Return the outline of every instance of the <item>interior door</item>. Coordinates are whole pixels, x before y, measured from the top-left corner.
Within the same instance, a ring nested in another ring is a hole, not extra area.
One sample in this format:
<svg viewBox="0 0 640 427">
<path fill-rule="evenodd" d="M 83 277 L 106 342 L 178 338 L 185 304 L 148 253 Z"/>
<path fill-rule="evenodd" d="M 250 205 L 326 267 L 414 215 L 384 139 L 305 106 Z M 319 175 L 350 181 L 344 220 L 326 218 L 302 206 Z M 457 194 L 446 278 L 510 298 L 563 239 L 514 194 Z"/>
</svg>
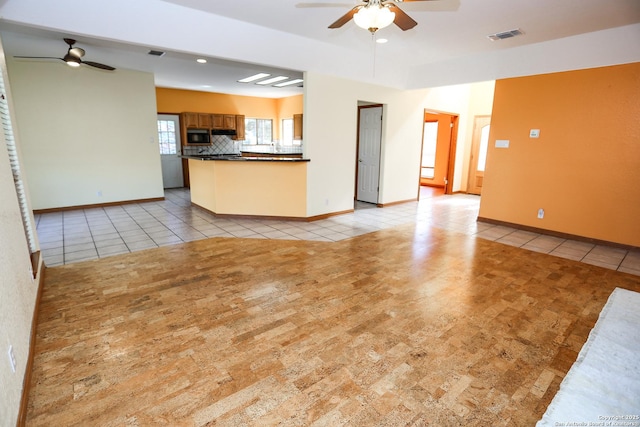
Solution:
<svg viewBox="0 0 640 427">
<path fill-rule="evenodd" d="M 356 199 L 363 202 L 374 203 L 378 202 L 379 185 L 381 142 L 382 122 L 382 106 L 374 107 L 359 107 L 359 134 L 358 145 L 357 186 Z"/>
<path fill-rule="evenodd" d="M 182 168 L 182 160 L 179 156 L 181 153 L 181 148 L 179 120 L 179 115 L 159 115 L 157 120 L 158 126 L 158 137 L 161 161 L 163 184 L 163 188 L 176 188 L 184 186 Z"/>
<path fill-rule="evenodd" d="M 470 162 L 470 169 L 467 193 L 480 195 L 482 187 L 484 174 L 486 163 L 486 159 L 489 137 L 490 124 L 491 116 L 476 116 L 474 119 L 474 127 L 472 141 L 472 148 Z"/>
</svg>

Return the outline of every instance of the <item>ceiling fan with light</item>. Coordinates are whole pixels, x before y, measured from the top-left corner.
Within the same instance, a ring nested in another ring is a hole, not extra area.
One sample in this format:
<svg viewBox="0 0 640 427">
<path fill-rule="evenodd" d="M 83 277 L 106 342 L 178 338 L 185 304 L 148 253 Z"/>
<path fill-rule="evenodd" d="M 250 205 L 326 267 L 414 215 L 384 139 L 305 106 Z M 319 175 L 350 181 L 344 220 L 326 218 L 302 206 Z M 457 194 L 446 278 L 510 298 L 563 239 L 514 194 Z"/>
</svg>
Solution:
<svg viewBox="0 0 640 427">
<path fill-rule="evenodd" d="M 333 29 L 340 28 L 352 19 L 353 19 L 356 25 L 373 33 L 380 29 L 395 23 L 398 27 L 404 31 L 410 30 L 416 26 L 417 22 L 402 10 L 398 7 L 397 3 L 420 1 L 435 1 L 433 0 L 361 0 L 361 4 L 358 4 L 329 26 L 328 28 Z M 311 7 L 336 6 L 336 4 L 322 3 L 300 4 L 300 7 Z"/>
<path fill-rule="evenodd" d="M 115 70 L 115 68 L 111 66 L 91 61 L 84 61 L 81 59 L 85 54 L 85 50 L 78 47 L 74 47 L 76 40 L 68 38 L 64 38 L 65 43 L 69 46 L 68 50 L 65 56 L 61 58 L 57 57 L 20 56 L 14 56 L 14 58 L 29 59 L 51 59 L 62 60 L 72 67 L 78 67 L 82 64 L 101 69 L 111 71 Z"/>
</svg>

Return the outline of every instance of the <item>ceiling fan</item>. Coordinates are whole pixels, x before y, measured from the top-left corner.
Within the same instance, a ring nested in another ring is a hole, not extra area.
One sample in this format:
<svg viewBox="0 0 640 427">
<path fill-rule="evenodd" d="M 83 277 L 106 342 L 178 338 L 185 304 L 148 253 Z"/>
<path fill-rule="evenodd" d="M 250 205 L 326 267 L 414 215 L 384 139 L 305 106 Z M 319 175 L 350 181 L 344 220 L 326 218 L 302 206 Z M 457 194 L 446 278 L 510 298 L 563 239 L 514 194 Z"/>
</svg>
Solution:
<svg viewBox="0 0 640 427">
<path fill-rule="evenodd" d="M 76 40 L 68 38 L 64 38 L 65 43 L 67 43 L 69 47 L 67 53 L 63 58 L 53 57 L 20 56 L 14 56 L 14 58 L 35 59 L 53 59 L 62 60 L 72 67 L 78 67 L 82 64 L 101 69 L 111 71 L 115 70 L 115 68 L 111 66 L 91 61 L 84 61 L 81 59 L 85 54 L 85 50 L 78 47 L 74 47 Z"/>
<path fill-rule="evenodd" d="M 398 27 L 404 31 L 414 28 L 418 23 L 396 5 L 399 3 L 417 1 L 435 1 L 433 0 L 361 0 L 361 4 L 358 4 L 329 26 L 328 28 L 333 29 L 340 28 L 352 19 L 353 19 L 357 26 L 368 30 L 373 34 L 379 29 L 389 26 L 391 23 L 395 23 Z M 312 3 L 308 6 L 328 6 L 331 4 Z"/>
</svg>

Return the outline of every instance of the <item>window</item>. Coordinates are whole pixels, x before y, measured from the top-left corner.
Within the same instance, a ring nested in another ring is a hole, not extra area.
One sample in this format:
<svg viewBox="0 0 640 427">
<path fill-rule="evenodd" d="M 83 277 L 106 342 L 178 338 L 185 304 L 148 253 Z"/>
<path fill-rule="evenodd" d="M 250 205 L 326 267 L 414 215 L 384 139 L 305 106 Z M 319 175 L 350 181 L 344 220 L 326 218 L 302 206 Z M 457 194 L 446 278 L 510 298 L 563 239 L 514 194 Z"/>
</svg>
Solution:
<svg viewBox="0 0 640 427">
<path fill-rule="evenodd" d="M 7 92 L 4 82 L 4 73 L 0 70 L 0 118 L 11 169 L 13 174 L 13 178 L 18 200 L 20 211 L 26 239 L 31 256 L 31 261 L 32 273 L 35 279 L 39 262 L 39 257 L 40 253 L 36 239 L 31 210 L 27 198 L 20 165 L 19 157 L 13 130 L 13 121 L 11 115 L 10 106 L 6 96 Z"/>
<path fill-rule="evenodd" d="M 173 120 L 157 120 L 158 125 L 159 145 L 161 155 L 166 155 L 177 154 L 176 134 L 175 123 Z"/>
<path fill-rule="evenodd" d="M 272 144 L 272 119 L 267 119 L 245 118 L 245 144 Z"/>
<path fill-rule="evenodd" d="M 282 119 L 282 128 L 281 132 L 282 138 L 282 144 L 285 146 L 293 146 L 293 118 L 287 119 Z"/>
<path fill-rule="evenodd" d="M 437 140 L 438 128 L 438 122 L 425 122 L 424 125 L 423 148 L 421 167 L 421 177 L 432 179 L 435 175 L 435 164 Z"/>
<path fill-rule="evenodd" d="M 479 153 L 478 158 L 478 165 L 477 170 L 484 172 L 486 165 L 486 160 L 488 144 L 488 139 L 489 135 L 490 125 L 487 125 L 482 128 L 481 133 L 481 137 Z"/>
</svg>

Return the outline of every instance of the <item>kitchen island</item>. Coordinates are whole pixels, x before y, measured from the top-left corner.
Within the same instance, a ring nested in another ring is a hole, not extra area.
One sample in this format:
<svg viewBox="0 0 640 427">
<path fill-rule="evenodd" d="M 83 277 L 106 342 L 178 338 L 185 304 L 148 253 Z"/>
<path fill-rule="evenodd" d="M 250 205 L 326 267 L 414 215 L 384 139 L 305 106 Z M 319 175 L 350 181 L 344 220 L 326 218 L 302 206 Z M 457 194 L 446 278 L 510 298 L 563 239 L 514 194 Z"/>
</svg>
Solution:
<svg viewBox="0 0 640 427">
<path fill-rule="evenodd" d="M 306 183 L 308 159 L 273 157 L 207 156 L 182 156 L 188 159 L 192 204 L 216 214 L 301 219 L 306 218 Z"/>
</svg>

